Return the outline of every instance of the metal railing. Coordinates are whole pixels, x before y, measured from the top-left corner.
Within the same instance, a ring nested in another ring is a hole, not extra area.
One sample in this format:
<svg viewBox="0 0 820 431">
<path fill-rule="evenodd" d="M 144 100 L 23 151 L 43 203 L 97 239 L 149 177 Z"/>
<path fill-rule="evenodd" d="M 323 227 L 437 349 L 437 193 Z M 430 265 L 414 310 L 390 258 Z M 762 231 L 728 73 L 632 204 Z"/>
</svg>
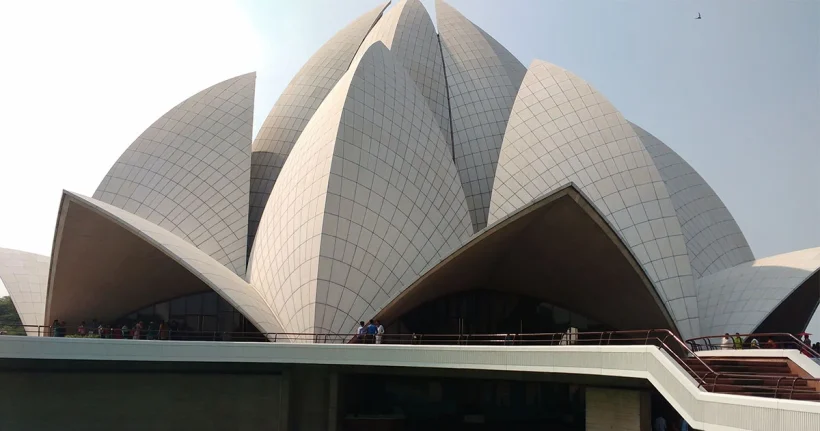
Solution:
<svg viewBox="0 0 820 431">
<path fill-rule="evenodd" d="M 776 398 L 780 395 L 787 395 L 790 400 L 797 394 L 812 394 L 820 401 L 820 378 L 809 378 L 792 375 L 758 373 L 718 372 L 713 375 L 709 373 L 704 378 L 711 378 L 711 389 L 730 393 L 734 390 L 743 390 L 745 394 L 761 396 L 772 396 Z M 780 349 L 795 350 L 814 360 L 820 359 L 820 354 L 794 335 L 789 333 L 753 333 L 749 334 L 729 334 L 729 341 L 724 341 L 725 335 L 712 335 L 697 337 L 685 341 L 693 352 L 711 351 L 728 351 L 768 349 Z M 715 360 L 731 360 L 733 357 L 715 357 Z M 739 355 L 739 359 L 757 359 L 749 356 L 743 357 Z M 741 338 L 740 343 L 736 343 L 735 337 Z M 766 385 L 767 382 L 775 381 L 774 385 Z M 757 344 L 751 341 L 757 339 Z"/>
<path fill-rule="evenodd" d="M 801 340 L 792 334 L 788 333 L 754 333 L 750 334 L 729 334 L 730 338 L 729 343 L 724 343 L 723 339 L 725 335 L 717 335 L 703 336 L 686 340 L 692 351 L 737 350 L 733 337 L 741 337 L 741 349 L 791 349 L 798 350 L 805 355 L 813 359 L 820 358 L 820 353 L 813 350 L 811 345 L 807 345 Z M 757 347 L 752 344 L 752 340 L 758 340 Z"/>
<path fill-rule="evenodd" d="M 380 336 L 343 333 L 270 333 L 248 332 L 142 329 L 136 335 L 131 327 L 126 333 L 117 328 L 105 329 L 101 335 L 95 330 L 82 336 L 76 329 L 61 328 L 55 333 L 53 328 L 42 326 L 0 325 L 6 328 L 15 327 L 18 333 L 23 334 L 27 328 L 32 334 L 70 338 L 100 338 L 153 340 L 200 341 L 313 343 L 326 344 L 448 345 L 543 346 L 601 346 L 652 345 L 664 351 L 706 391 L 792 398 L 795 394 L 816 393 L 820 385 L 820 380 L 793 376 L 723 372 L 716 371 L 694 352 L 717 349 L 721 344 L 712 343 L 710 339 L 721 339 L 723 336 L 701 337 L 684 341 L 668 329 L 566 333 L 438 334 L 384 334 Z M 804 344 L 789 334 L 753 334 L 758 336 L 780 335 L 788 340 L 777 342 L 779 346 Z"/>
<path fill-rule="evenodd" d="M 90 333 L 79 334 L 76 328 L 71 329 L 63 327 L 56 329 L 45 326 L 30 326 L 16 325 L 21 336 L 26 330 L 39 336 L 77 338 L 97 338 L 202 341 L 257 341 L 303 343 L 338 344 L 471 345 L 559 346 L 564 345 L 598 346 L 603 345 L 653 345 L 665 351 L 701 385 L 705 385 L 705 381 L 682 359 L 681 355 L 696 358 L 699 363 L 711 371 L 708 365 L 698 358 L 681 339 L 668 329 L 566 333 L 532 333 L 516 334 L 512 333 L 490 334 L 385 334 L 380 336 L 343 333 L 270 333 L 248 332 L 161 330 L 157 329 L 151 330 L 144 328 L 136 335 L 132 327 L 125 333 L 118 328 L 105 329 L 102 335 L 89 329 Z"/>
</svg>

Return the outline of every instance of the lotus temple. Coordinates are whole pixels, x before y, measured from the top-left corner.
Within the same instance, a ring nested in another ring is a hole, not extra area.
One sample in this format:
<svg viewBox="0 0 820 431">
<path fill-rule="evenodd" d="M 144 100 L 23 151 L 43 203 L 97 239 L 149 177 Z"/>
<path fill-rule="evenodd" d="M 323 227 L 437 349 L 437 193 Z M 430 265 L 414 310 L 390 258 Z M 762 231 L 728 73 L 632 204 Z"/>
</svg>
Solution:
<svg viewBox="0 0 820 431">
<path fill-rule="evenodd" d="M 503 381 L 508 399 L 492 405 L 528 405 L 537 391 L 539 412 L 556 405 L 573 418 L 557 429 L 643 429 L 665 409 L 698 430 L 811 429 L 820 422 L 820 402 L 734 394 L 708 387 L 663 350 L 648 345 L 573 345 L 572 336 L 562 346 L 428 344 L 422 341 L 493 334 L 525 339 L 526 334 L 577 333 L 620 334 L 663 330 L 665 342 L 710 336 L 804 332 L 820 301 L 820 247 L 767 257 L 755 256 L 728 208 L 698 172 L 658 138 L 623 116 L 592 84 L 564 68 L 539 59 L 526 66 L 494 38 L 442 0 L 435 1 L 437 24 L 418 0 L 403 0 L 367 11 L 328 40 L 297 73 L 268 114 L 256 136 L 252 137 L 256 73 L 233 77 L 197 93 L 160 116 L 125 150 L 91 195 L 63 191 L 50 257 L 0 248 L 0 275 L 29 337 L 0 337 L 0 385 L 22 389 L 14 395 L 32 401 L 36 391 L 57 390 L 70 405 L 77 382 L 104 387 L 109 380 L 148 393 L 150 384 L 179 394 L 182 412 L 226 411 L 221 419 L 203 415 L 216 429 L 364 429 L 349 391 L 388 392 L 376 383 L 389 377 L 408 385 L 419 379 L 439 379 L 438 389 L 423 389 L 427 407 L 451 398 L 449 390 L 497 399 Z M 118 327 L 142 321 L 172 322 L 196 334 L 255 334 L 254 342 L 105 340 L 50 337 L 52 321 L 64 322 L 70 331 L 91 319 Z M 0 429 L 51 429 L 48 421 L 0 394 Z M 755 362 L 783 360 L 815 390 L 820 372 L 796 353 L 777 349 Z M 418 344 L 357 345 L 359 322 L 378 320 L 389 334 Z M 103 413 L 100 423 L 113 423 L 116 413 Z M 248 394 L 245 407 L 228 403 Z M 169 412 L 167 425 L 182 429 Z"/>
</svg>

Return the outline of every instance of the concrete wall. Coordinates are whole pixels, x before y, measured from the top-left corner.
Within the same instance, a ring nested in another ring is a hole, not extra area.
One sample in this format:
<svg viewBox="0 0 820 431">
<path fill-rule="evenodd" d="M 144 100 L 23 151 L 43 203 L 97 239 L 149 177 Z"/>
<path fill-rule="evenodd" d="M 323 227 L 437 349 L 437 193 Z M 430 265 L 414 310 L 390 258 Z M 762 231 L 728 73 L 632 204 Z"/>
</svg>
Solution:
<svg viewBox="0 0 820 431">
<path fill-rule="evenodd" d="M 586 431 L 649 431 L 651 426 L 650 419 L 650 401 L 648 393 L 641 391 L 594 388 L 586 388 Z"/>
<path fill-rule="evenodd" d="M 220 430 L 278 431 L 285 429 L 280 422 L 288 416 L 281 414 L 282 377 L 278 375 L 254 374 L 109 373 L 2 372 L 0 376 L 0 430 L 7 431 L 51 430 L 68 431 L 116 430 L 121 431 L 195 430 L 199 431 Z"/>
<path fill-rule="evenodd" d="M 298 431 L 324 430 L 329 431 L 336 431 L 338 422 L 338 376 L 335 372 L 329 371 L 327 367 L 296 367 L 288 372 L 287 377 L 289 384 L 289 430 Z"/>
</svg>

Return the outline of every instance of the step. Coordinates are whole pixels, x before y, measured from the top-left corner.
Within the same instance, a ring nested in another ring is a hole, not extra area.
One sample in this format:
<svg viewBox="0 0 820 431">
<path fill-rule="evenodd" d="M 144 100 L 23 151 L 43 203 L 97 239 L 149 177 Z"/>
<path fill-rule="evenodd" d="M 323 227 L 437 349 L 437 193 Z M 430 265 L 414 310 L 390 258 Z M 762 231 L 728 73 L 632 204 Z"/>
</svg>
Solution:
<svg viewBox="0 0 820 431">
<path fill-rule="evenodd" d="M 724 373 L 746 373 L 769 374 L 790 374 L 791 372 L 788 368 L 770 367 L 762 368 L 764 367 L 736 367 L 714 366 L 710 367 L 698 366 L 689 366 L 694 371 L 709 371 L 710 369 L 715 372 Z"/>
<path fill-rule="evenodd" d="M 770 378 L 751 377 L 747 378 L 725 377 L 721 377 L 717 380 L 717 384 L 745 385 L 753 385 L 758 386 L 788 388 L 794 387 L 807 388 L 808 384 L 806 380 L 800 379 L 799 380 Z M 714 378 L 710 379 L 708 376 L 702 379 L 708 384 L 714 383 Z"/>
<path fill-rule="evenodd" d="M 777 387 L 773 386 L 765 386 L 749 384 L 741 384 L 719 383 L 717 385 L 707 384 L 706 389 L 713 389 L 713 392 L 728 393 L 745 393 L 749 392 L 762 393 L 787 393 L 791 392 L 798 393 L 817 393 L 817 392 L 807 388 L 796 388 L 792 390 L 790 385 Z"/>
<path fill-rule="evenodd" d="M 684 360 L 687 364 L 703 366 L 704 364 L 711 367 L 720 366 L 732 366 L 734 367 L 738 366 L 749 367 L 780 368 L 784 368 L 788 369 L 789 365 L 787 361 L 778 361 L 740 360 L 732 359 L 734 360 L 712 360 L 708 359 L 700 361 L 694 358 L 688 358 Z"/>
<path fill-rule="evenodd" d="M 810 401 L 820 401 L 820 393 L 800 392 L 796 392 L 791 394 L 787 393 L 778 393 L 775 397 L 774 393 L 768 392 L 758 392 L 750 391 L 741 393 L 735 392 L 729 393 L 733 395 L 753 396 L 767 398 L 786 399 Z"/>
<path fill-rule="evenodd" d="M 784 361 L 701 361 L 705 364 L 711 366 L 734 366 L 757 367 L 779 367 L 788 368 L 789 366 L 788 362 Z M 696 361 L 698 362 L 693 363 L 700 363 L 700 361 Z"/>
<path fill-rule="evenodd" d="M 734 374 L 742 376 L 750 376 L 773 377 L 797 377 L 797 375 L 793 373 L 779 372 L 770 372 L 746 371 L 734 371 L 718 370 L 714 370 L 715 373 L 722 374 Z M 710 371 L 704 368 L 699 369 L 694 369 L 692 370 L 695 374 L 700 375 L 713 376 L 714 374 Z"/>
</svg>

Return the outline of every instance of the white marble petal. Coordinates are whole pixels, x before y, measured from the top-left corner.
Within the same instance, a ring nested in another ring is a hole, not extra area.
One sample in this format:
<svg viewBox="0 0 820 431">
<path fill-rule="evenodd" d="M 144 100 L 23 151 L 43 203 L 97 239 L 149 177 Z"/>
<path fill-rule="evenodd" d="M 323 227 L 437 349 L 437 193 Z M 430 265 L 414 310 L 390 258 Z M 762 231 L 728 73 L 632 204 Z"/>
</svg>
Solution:
<svg viewBox="0 0 820 431">
<path fill-rule="evenodd" d="M 463 194 L 441 130 L 425 99 L 402 66 L 393 60 L 391 53 L 380 41 L 369 47 L 327 97 L 297 142 L 274 190 L 261 222 L 249 266 L 251 281 L 290 332 L 335 332 L 352 331 L 359 320 L 371 318 L 388 301 L 427 269 L 458 247 L 471 231 Z"/>
<path fill-rule="evenodd" d="M 763 258 L 732 267 L 698 279 L 698 302 L 701 318 L 702 335 L 717 335 L 727 333 L 750 333 L 780 304 L 792 293 L 820 269 L 820 248 L 812 248 Z"/>
<path fill-rule="evenodd" d="M 203 90 L 173 108 L 155 122 L 133 142 L 112 167 L 93 195 L 95 199 L 116 206 L 162 227 L 197 247 L 240 276 L 244 276 L 247 257 L 247 240 L 251 137 L 256 73 L 249 73 L 225 81 Z"/>
<path fill-rule="evenodd" d="M 0 281 L 8 292 L 10 297 L 23 325 L 27 326 L 26 331 L 28 335 L 42 335 L 35 326 L 44 325 L 44 319 L 48 280 L 50 257 L 9 249 L 0 248 Z"/>
<path fill-rule="evenodd" d="M 523 206 L 542 195 L 571 182 L 586 194 L 628 245 L 655 286 L 684 336 L 695 336 L 699 331 L 696 292 L 684 238 L 666 187 L 651 157 L 631 126 L 606 98 L 577 76 L 555 65 L 537 60 L 532 63 L 519 91 L 510 117 L 498 163 L 489 214 L 490 223 Z"/>
</svg>

